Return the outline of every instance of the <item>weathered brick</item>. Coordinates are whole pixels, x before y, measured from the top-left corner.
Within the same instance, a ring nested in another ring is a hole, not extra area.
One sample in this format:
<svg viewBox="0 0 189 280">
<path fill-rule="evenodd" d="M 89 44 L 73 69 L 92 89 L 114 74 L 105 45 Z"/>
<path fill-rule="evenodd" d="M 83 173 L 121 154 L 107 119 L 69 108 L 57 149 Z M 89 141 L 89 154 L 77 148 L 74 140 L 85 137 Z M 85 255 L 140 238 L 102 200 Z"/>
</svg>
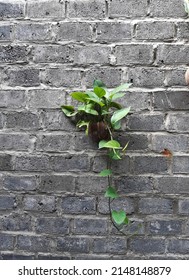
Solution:
<svg viewBox="0 0 189 280">
<path fill-rule="evenodd" d="M 72 139 L 69 135 L 69 141 L 71 141 L 71 145 L 74 150 L 80 150 L 78 151 L 85 150 L 96 150 L 98 148 L 98 144 L 94 142 L 91 138 L 92 137 L 90 137 L 82 132 L 82 134 L 80 133 L 74 134 Z"/>
<path fill-rule="evenodd" d="M 35 171 L 39 172 L 41 171 L 45 171 L 49 170 L 49 158 L 46 156 L 41 156 L 29 155 L 27 156 L 16 156 L 15 163 L 15 170 L 20 171 Z"/>
<path fill-rule="evenodd" d="M 38 257 L 39 260 L 70 260 L 70 257 L 68 256 L 63 256 L 62 254 L 60 255 L 45 255 L 39 254 Z"/>
<path fill-rule="evenodd" d="M 46 218 L 39 218 L 37 219 L 36 232 L 38 233 L 53 234 L 68 234 L 69 232 L 69 220 L 67 219 L 57 218 L 53 218 L 50 217 Z"/>
<path fill-rule="evenodd" d="M 72 57 L 72 50 L 69 46 L 65 45 L 51 45 L 45 46 L 39 45 L 34 47 L 33 56 L 33 58 L 34 62 L 39 63 L 68 63 L 72 62 L 73 58 Z"/>
<path fill-rule="evenodd" d="M 105 1 L 103 0 L 84 0 L 86 1 L 80 0 L 70 0 L 69 3 L 69 7 L 68 14 L 69 18 L 82 18 L 101 19 L 105 18 Z"/>
<path fill-rule="evenodd" d="M 5 46 L 1 45 L 0 48 L 0 62 L 3 63 L 20 63 L 27 62 L 28 60 L 28 56 L 29 50 L 27 46 L 22 45 L 7 45 Z"/>
<path fill-rule="evenodd" d="M 24 4 L 25 2 L 21 0 L 17 1 L 13 1 L 1 0 L 0 3 L 0 17 L 3 18 L 23 18 L 24 16 Z"/>
<path fill-rule="evenodd" d="M 188 194 L 189 192 L 188 183 L 189 185 L 189 177 L 179 177 L 181 176 L 175 177 L 177 176 L 173 177 L 169 176 L 167 177 L 160 177 L 156 178 L 157 190 L 158 191 L 161 193 L 172 194 Z"/>
<path fill-rule="evenodd" d="M 112 161 L 111 166 L 112 169 L 114 174 L 119 174 L 121 173 L 125 175 L 130 172 L 130 161 L 128 156 L 126 156 L 122 158 L 121 163 L 121 165 L 119 161 Z M 107 157 L 105 156 L 95 156 L 93 162 L 93 171 L 99 173 L 104 169 L 106 169 L 107 165 Z"/>
<path fill-rule="evenodd" d="M 189 252 L 189 240 L 187 239 L 177 239 L 179 238 L 175 239 L 169 240 L 168 247 L 167 249 L 169 253 L 180 254 L 188 254 Z"/>
<path fill-rule="evenodd" d="M 70 119 L 65 116 L 65 114 L 58 109 L 58 110 L 51 111 L 53 110 L 43 110 L 43 112 L 41 114 L 43 124 L 44 128 L 51 131 L 51 130 L 70 131 L 72 132 L 76 130 L 75 124 L 70 121 Z M 62 103 L 60 102 L 59 104 L 63 104 L 64 102 L 62 101 Z M 50 106 L 52 106 L 52 103 L 49 103 Z M 64 96 L 62 96 L 62 98 L 63 100 Z M 35 102 L 38 104 L 40 104 L 36 102 L 38 101 Z M 55 93 L 57 92 L 56 90 Z M 42 104 L 44 104 L 43 102 Z M 58 103 L 57 105 L 58 107 Z M 54 101 L 54 98 L 53 99 Z M 57 99 L 56 100 L 57 102 Z"/>
<path fill-rule="evenodd" d="M 67 237 L 63 237 L 65 238 L 58 238 L 57 243 L 57 250 L 60 251 L 67 252 L 84 253 L 88 253 L 89 251 L 89 240 L 85 238 Z"/>
<path fill-rule="evenodd" d="M 182 215 L 188 215 L 189 213 L 189 199 L 181 199 L 179 200 L 178 209 L 178 213 Z"/>
<path fill-rule="evenodd" d="M 111 223 L 111 234 L 118 235 L 122 235 L 124 232 L 124 234 L 129 236 L 130 235 L 144 235 L 145 233 L 145 225 L 143 221 L 142 220 L 129 218 L 129 223 L 128 225 L 124 225 L 118 226 L 120 228 L 121 232 L 119 232 Z"/>
<path fill-rule="evenodd" d="M 171 152 L 184 151 L 188 150 L 188 137 L 185 135 L 176 135 L 160 134 L 158 135 L 153 135 L 152 142 L 153 150 L 157 152 L 161 152 L 165 149 L 167 149 L 171 151 Z"/>
<path fill-rule="evenodd" d="M 79 70 L 71 70 L 65 69 L 61 67 L 58 67 L 54 68 L 47 68 L 44 72 L 42 78 L 42 82 L 50 86 L 61 87 L 77 87 L 81 86 L 81 71 Z"/>
<path fill-rule="evenodd" d="M 182 173 L 184 174 L 188 174 L 188 171 L 187 166 L 189 163 L 189 157 L 185 156 L 176 156 L 178 157 L 173 157 L 173 173 L 177 173 L 182 174 Z"/>
<path fill-rule="evenodd" d="M 134 212 L 134 200 L 132 198 L 126 197 L 121 197 L 114 200 L 111 203 L 111 209 L 118 211 L 123 210 L 128 214 L 130 214 Z M 109 203 L 108 198 L 99 198 L 98 201 L 98 209 L 99 213 L 104 214 L 109 214 Z"/>
<path fill-rule="evenodd" d="M 4 125 L 4 119 L 2 113 L 0 113 L 0 129 L 2 129 Z"/>
<path fill-rule="evenodd" d="M 105 46 L 86 46 L 88 47 L 82 46 L 84 47 L 75 47 L 74 52 L 74 63 L 77 64 L 87 65 L 92 64 L 109 64 L 109 60 L 111 52 L 111 51 L 110 47 Z"/>
<path fill-rule="evenodd" d="M 34 176 L 28 176 L 10 175 L 5 175 L 3 179 L 3 185 L 4 189 L 6 189 L 12 191 L 29 191 L 36 190 L 37 186 L 36 177 Z"/>
<path fill-rule="evenodd" d="M 135 156 L 133 159 L 133 172 L 136 174 L 154 173 L 157 174 L 166 174 L 168 173 L 169 163 L 168 159 L 166 157 L 158 156 Z"/>
<path fill-rule="evenodd" d="M 5 196 L 1 195 L 0 198 L 0 210 L 7 210 L 14 209 L 15 205 L 15 197 L 11 196 L 3 195 Z"/>
<path fill-rule="evenodd" d="M 56 156 L 52 156 L 50 160 L 50 164 L 53 171 L 59 172 L 70 171 L 78 171 L 80 172 L 89 171 L 90 167 L 90 161 L 87 155 L 74 155 L 68 154 L 66 155 Z"/>
<path fill-rule="evenodd" d="M 47 252 L 51 251 L 52 247 L 51 242 L 51 240 L 45 236 L 29 236 L 19 235 L 17 238 L 17 242 L 16 246 L 18 250 L 22 250 L 28 252 Z"/>
<path fill-rule="evenodd" d="M 109 14 L 110 18 L 121 17 L 131 18 L 138 17 L 145 17 L 147 14 L 147 0 L 138 0 L 133 2 L 132 0 L 123 1 L 121 0 L 110 0 L 110 10 Z"/>
<path fill-rule="evenodd" d="M 61 207 L 64 213 L 71 214 L 95 214 L 96 210 L 96 203 L 95 198 L 91 197 L 85 197 L 73 196 L 69 196 L 67 197 L 63 197 L 61 200 Z"/>
<path fill-rule="evenodd" d="M 115 49 L 115 55 L 117 59 L 117 64 L 120 65 L 149 65 L 152 63 L 153 59 L 153 47 L 152 45 L 142 44 L 126 44 L 128 45 L 117 46 Z"/>
<path fill-rule="evenodd" d="M 0 235 L 0 249 L 3 250 L 13 250 L 14 246 L 14 236 L 2 233 Z"/>
<path fill-rule="evenodd" d="M 151 177 L 143 176 L 123 176 L 116 179 L 115 180 L 115 184 L 119 190 L 119 192 L 122 194 L 135 193 L 152 193 L 153 189 L 153 181 Z"/>
<path fill-rule="evenodd" d="M 135 112 L 142 111 L 148 111 L 150 108 L 150 95 L 148 92 L 136 91 L 128 90 L 130 91 L 127 91 L 125 99 L 124 97 L 120 99 L 120 103 L 121 103 L 123 107 L 127 107 L 129 106 L 131 107 L 131 111 Z M 131 80 L 133 81 L 132 78 Z"/>
<path fill-rule="evenodd" d="M 129 143 L 127 149 L 129 151 L 139 151 L 148 150 L 149 148 L 149 142 L 148 135 L 142 134 L 135 134 L 127 133 L 125 136 L 122 132 L 121 134 L 119 133 L 117 138 L 119 142 L 120 142 L 122 147 L 123 147 L 127 144 L 125 143 Z"/>
<path fill-rule="evenodd" d="M 144 238 L 134 238 L 128 245 L 130 250 L 135 252 L 144 254 L 151 253 L 159 253 L 161 254 L 165 252 L 165 240 L 160 239 Z"/>
<path fill-rule="evenodd" d="M 74 220 L 73 233 L 76 234 L 94 235 L 103 235 L 107 234 L 108 227 L 107 222 L 106 220 L 98 219 L 76 219 Z"/>
<path fill-rule="evenodd" d="M 134 114 L 130 116 L 129 115 L 128 120 L 127 127 L 129 130 L 140 131 L 160 131 L 165 130 L 164 121 L 164 115 L 162 114 Z"/>
<path fill-rule="evenodd" d="M 0 218 L 0 229 L 4 231 L 30 231 L 31 229 L 31 217 L 26 214 L 21 213 L 23 214 L 19 215 L 21 214 L 12 214 L 8 216 L 3 216 L 5 217 Z"/>
<path fill-rule="evenodd" d="M 185 75 L 186 69 L 181 69 L 180 67 L 177 69 L 170 69 L 165 71 L 166 73 L 165 85 L 170 87 L 177 86 L 177 87 L 180 86 L 185 86 L 186 84 L 185 79 Z"/>
<path fill-rule="evenodd" d="M 140 40 L 156 40 L 160 41 L 162 40 L 164 41 L 173 40 L 175 35 L 175 27 L 173 22 L 159 21 L 147 21 L 145 22 L 138 22 L 136 25 L 136 30 L 135 39 Z"/>
<path fill-rule="evenodd" d="M 189 51 L 189 46 L 185 45 L 176 44 L 174 45 L 167 44 L 165 45 L 159 45 L 157 51 L 157 62 L 158 64 L 171 65 L 181 64 L 185 64 L 189 63 L 189 60 L 187 55 L 186 55 Z"/>
<path fill-rule="evenodd" d="M 3 171 L 8 171 L 12 170 L 12 156 L 10 155 L 5 154 L 1 154 L 0 157 L 0 170 Z"/>
<path fill-rule="evenodd" d="M 0 150 L 4 151 L 5 150 L 12 150 L 21 151 L 25 151 L 29 150 L 29 149 L 31 145 L 29 137 L 29 135 L 25 135 L 11 134 L 0 134 Z"/>
<path fill-rule="evenodd" d="M 188 132 L 189 130 L 188 125 L 187 125 L 189 121 L 189 116 L 185 114 L 181 113 L 176 113 L 172 114 L 172 113 L 168 115 L 166 122 L 166 126 L 168 131 L 175 132 Z"/>
<path fill-rule="evenodd" d="M 59 134 L 55 135 L 47 134 L 42 134 L 44 135 L 40 135 L 37 139 L 37 144 L 36 149 L 39 151 L 55 152 L 68 151 L 70 147 L 71 136 L 69 135 L 65 135 Z"/>
<path fill-rule="evenodd" d="M 172 0 L 167 1 L 161 0 L 152 0 L 150 3 L 150 16 L 157 17 L 162 17 L 167 18 L 171 17 L 176 18 L 184 17 L 186 14 L 184 10 L 182 1 Z"/>
<path fill-rule="evenodd" d="M 79 193 L 84 193 L 93 194 L 100 193 L 104 192 L 104 191 L 107 186 L 107 178 L 98 176 L 87 176 L 85 177 L 77 177 L 76 182 L 76 191 Z"/>
<path fill-rule="evenodd" d="M 39 127 L 39 119 L 38 115 L 34 114 L 30 112 L 24 111 L 26 112 L 13 112 L 6 114 L 6 127 L 9 128 L 21 129 L 31 130 L 40 128 Z"/>
<path fill-rule="evenodd" d="M 150 234 L 161 235 L 175 235 L 182 234 L 182 226 L 183 222 L 181 220 L 177 220 L 173 219 L 175 220 L 158 220 L 152 221 L 148 223 L 148 231 Z"/>
<path fill-rule="evenodd" d="M 141 198 L 139 202 L 139 211 L 140 213 L 149 215 L 150 214 L 172 214 L 173 212 L 173 200 L 164 198 L 158 198 L 153 197 L 149 198 Z"/>
<path fill-rule="evenodd" d="M 50 29 L 50 25 L 46 23 L 20 23 L 16 25 L 15 26 L 15 39 L 21 41 L 49 41 L 51 38 Z"/>
<path fill-rule="evenodd" d="M 35 256 L 33 255 L 17 254 L 7 254 L 5 253 L 1 255 L 3 260 L 33 260 Z"/>
<path fill-rule="evenodd" d="M 26 195 L 24 198 L 23 202 L 23 206 L 24 210 L 30 211 L 47 212 L 54 212 L 55 210 L 55 197 L 51 196 L 41 195 L 36 196 L 32 195 Z"/>
<path fill-rule="evenodd" d="M 4 24 L 2 25 L 1 23 L 0 28 L 0 41 L 8 41 L 12 40 L 12 33 L 13 25 L 8 24 Z"/>
<path fill-rule="evenodd" d="M 124 239 L 118 238 L 99 238 L 94 240 L 94 253 L 112 253 L 121 254 L 126 252 L 127 248 L 127 241 L 124 237 Z"/>
<path fill-rule="evenodd" d="M 25 96 L 24 91 L 20 90 L 0 90 L 0 107 L 5 108 L 12 108 L 10 109 L 16 108 L 20 108 L 25 106 Z"/>
<path fill-rule="evenodd" d="M 28 3 L 27 10 L 27 14 L 29 18 L 37 18 L 41 19 L 48 18 L 48 19 L 53 18 L 61 18 L 65 16 L 65 1 L 44 0 L 43 0 L 41 4 L 38 0 L 33 0 L 35 1 L 29 1 Z"/>
<path fill-rule="evenodd" d="M 27 87 L 38 86 L 40 85 L 39 74 L 39 69 L 33 68 L 19 68 L 15 69 L 9 69 L 8 74 L 8 85 L 13 86 L 20 86 Z"/>
<path fill-rule="evenodd" d="M 75 189 L 75 179 L 73 176 L 69 175 L 41 175 L 40 179 L 40 186 L 39 184 L 40 191 L 44 192 L 57 193 L 73 193 Z"/>
<path fill-rule="evenodd" d="M 78 41 L 83 42 L 81 41 L 88 42 L 92 41 L 92 26 L 90 23 L 80 22 L 60 22 L 53 26 L 53 31 L 55 34 L 57 42 L 58 41 Z"/>
<path fill-rule="evenodd" d="M 29 102 L 28 106 L 31 108 L 38 108 L 36 109 L 43 108 L 59 108 L 60 111 L 60 106 L 66 102 L 65 99 L 65 93 L 59 90 L 47 89 L 48 90 L 40 89 L 38 90 L 32 90 L 28 92 Z"/>
<path fill-rule="evenodd" d="M 104 23 L 102 22 L 98 22 L 96 26 L 96 40 L 99 42 L 113 42 L 129 40 L 131 39 L 131 25 L 130 23 L 116 22 L 108 22 Z"/>
<path fill-rule="evenodd" d="M 178 22 L 177 25 L 177 38 L 180 39 L 188 39 L 189 25 L 189 23 L 187 22 Z"/>
</svg>

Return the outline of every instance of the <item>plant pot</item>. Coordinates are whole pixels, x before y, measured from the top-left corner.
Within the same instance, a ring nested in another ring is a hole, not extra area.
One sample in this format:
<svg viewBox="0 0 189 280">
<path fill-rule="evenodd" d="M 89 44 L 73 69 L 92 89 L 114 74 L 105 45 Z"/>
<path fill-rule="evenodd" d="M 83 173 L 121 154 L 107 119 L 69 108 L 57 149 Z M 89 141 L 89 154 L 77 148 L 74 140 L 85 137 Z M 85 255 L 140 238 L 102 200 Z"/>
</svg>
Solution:
<svg viewBox="0 0 189 280">
<path fill-rule="evenodd" d="M 185 80 L 187 85 L 189 85 L 189 68 L 188 68 L 185 73 Z"/>
<path fill-rule="evenodd" d="M 102 121 L 98 122 L 90 122 L 89 126 L 88 131 L 89 136 L 91 137 L 93 141 L 98 142 L 102 140 L 110 140 L 110 134 L 106 124 Z"/>
</svg>

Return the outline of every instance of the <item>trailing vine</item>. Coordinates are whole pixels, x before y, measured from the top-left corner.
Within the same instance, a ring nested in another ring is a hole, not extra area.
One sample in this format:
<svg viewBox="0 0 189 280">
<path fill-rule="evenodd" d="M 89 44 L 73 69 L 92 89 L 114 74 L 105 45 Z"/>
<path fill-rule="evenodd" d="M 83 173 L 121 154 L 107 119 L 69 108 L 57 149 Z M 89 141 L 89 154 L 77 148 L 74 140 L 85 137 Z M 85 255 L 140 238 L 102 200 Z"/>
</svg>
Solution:
<svg viewBox="0 0 189 280">
<path fill-rule="evenodd" d="M 120 231 L 119 225 L 120 226 L 129 224 L 129 220 L 127 214 L 124 210 L 117 211 L 112 209 L 111 204 L 115 199 L 119 198 L 118 190 L 113 184 L 113 172 L 111 166 L 112 160 L 121 160 L 125 154 L 128 144 L 127 142 L 123 148 L 118 141 L 114 139 L 114 131 L 121 129 L 121 120 L 128 115 L 130 111 L 130 107 L 126 108 L 122 108 L 121 104 L 114 100 L 116 100 L 125 96 L 126 92 L 125 91 L 132 85 L 127 83 L 119 86 L 112 90 L 108 90 L 105 84 L 99 80 L 95 80 L 93 84 L 93 90 L 88 90 L 84 92 L 72 92 L 70 96 L 80 104 L 76 108 L 71 105 L 62 105 L 61 108 L 63 112 L 67 117 L 72 118 L 76 122 L 76 126 L 80 128 L 85 127 L 85 133 L 91 137 L 94 141 L 98 143 L 98 148 L 107 150 L 107 169 L 102 170 L 98 176 L 107 177 L 108 186 L 105 191 L 105 196 L 108 200 L 110 216 L 111 221 L 115 228 Z"/>
</svg>

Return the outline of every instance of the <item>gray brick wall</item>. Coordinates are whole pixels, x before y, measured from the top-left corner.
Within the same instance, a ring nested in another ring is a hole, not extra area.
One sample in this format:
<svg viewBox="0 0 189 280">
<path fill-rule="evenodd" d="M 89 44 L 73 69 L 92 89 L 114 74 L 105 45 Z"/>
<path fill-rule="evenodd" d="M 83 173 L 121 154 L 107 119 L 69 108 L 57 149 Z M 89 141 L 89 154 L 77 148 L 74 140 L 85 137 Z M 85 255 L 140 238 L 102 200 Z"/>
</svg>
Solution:
<svg viewBox="0 0 189 280">
<path fill-rule="evenodd" d="M 184 82 L 184 73 L 189 63 L 189 24 L 182 1 L 147 0 L 18 0 L 0 0 L 0 161 L 0 259 L 189 259 L 189 173 L 188 169 L 189 157 L 188 114 L 189 104 L 189 91 Z M 130 105 L 132 111 L 117 136 L 122 143 L 129 141 L 128 153 L 122 163 L 114 163 L 115 175 L 114 181 L 123 197 L 113 203 L 115 210 L 124 209 L 132 221 L 131 226 L 122 229 L 128 236 L 121 235 L 112 225 L 109 219 L 107 200 L 103 196 L 106 183 L 104 178 L 99 178 L 97 174 L 105 164 L 104 157 L 94 144 L 81 132 L 76 129 L 64 116 L 59 109 L 61 104 L 70 102 L 69 93 L 73 90 L 82 90 L 90 86 L 95 78 L 101 79 L 111 88 L 125 82 L 133 82 L 132 86 L 123 100 L 123 105 Z M 161 153 L 166 149 L 171 150 L 173 158 L 167 158 Z M 136 230 L 137 234 L 130 237 Z"/>
</svg>

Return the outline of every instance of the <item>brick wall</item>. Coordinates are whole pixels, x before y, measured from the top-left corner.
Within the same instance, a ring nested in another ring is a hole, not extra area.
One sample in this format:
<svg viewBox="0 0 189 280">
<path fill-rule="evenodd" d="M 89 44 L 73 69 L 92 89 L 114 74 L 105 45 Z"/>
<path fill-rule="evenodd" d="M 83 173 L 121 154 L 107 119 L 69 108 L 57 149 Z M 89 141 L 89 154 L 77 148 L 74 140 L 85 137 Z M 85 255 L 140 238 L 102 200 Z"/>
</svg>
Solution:
<svg viewBox="0 0 189 280">
<path fill-rule="evenodd" d="M 0 0 L 0 109 L 0 258 L 5 259 L 189 259 L 189 156 L 188 117 L 189 103 L 189 91 L 184 82 L 184 73 L 189 63 L 189 24 L 182 1 L 176 0 L 59 0 L 14 0 L 4 1 Z M 132 111 L 118 136 L 121 142 L 129 141 L 128 152 L 122 163 L 115 165 L 115 183 L 123 197 L 113 205 L 117 209 L 125 209 L 129 215 L 132 222 L 130 227 L 123 230 L 129 235 L 138 230 L 137 235 L 125 237 L 115 230 L 109 220 L 107 200 L 103 196 L 106 183 L 103 178 L 98 178 L 98 173 L 105 164 L 104 157 L 94 144 L 81 132 L 77 130 L 64 116 L 59 109 L 60 105 L 70 101 L 69 93 L 74 90 L 81 90 L 91 86 L 94 78 L 102 79 L 110 88 L 125 82 L 134 83 L 122 103 L 126 106 L 131 105 Z M 173 158 L 166 158 L 161 152 L 168 148 L 173 154 Z"/>
</svg>

